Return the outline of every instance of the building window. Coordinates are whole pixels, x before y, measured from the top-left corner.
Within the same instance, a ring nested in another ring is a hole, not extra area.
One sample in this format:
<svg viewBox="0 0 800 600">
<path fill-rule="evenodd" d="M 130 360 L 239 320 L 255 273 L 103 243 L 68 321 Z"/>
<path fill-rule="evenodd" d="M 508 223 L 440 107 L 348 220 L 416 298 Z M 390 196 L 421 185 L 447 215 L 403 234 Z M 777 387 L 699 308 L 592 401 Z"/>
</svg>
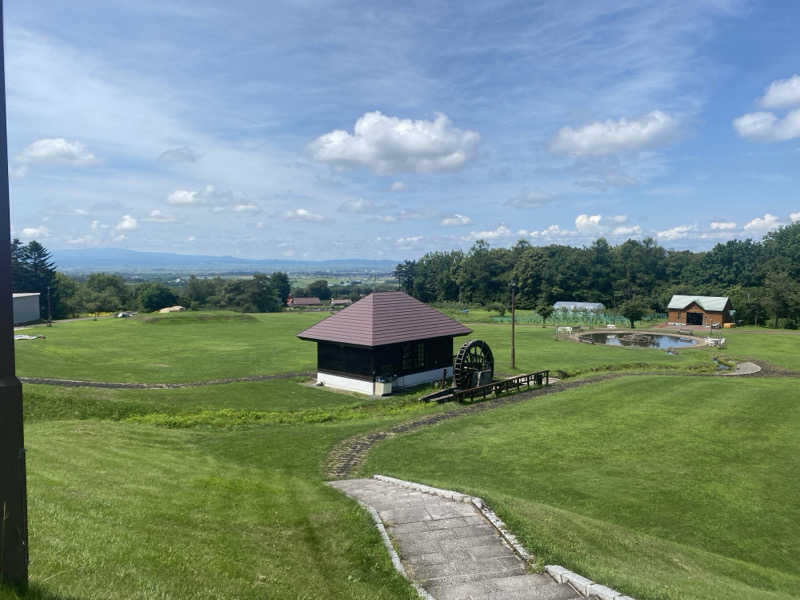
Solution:
<svg viewBox="0 0 800 600">
<path fill-rule="evenodd" d="M 402 370 L 406 372 L 419 370 L 423 368 L 425 364 L 425 346 L 424 342 L 420 342 L 416 343 L 407 343 L 402 345 Z"/>
</svg>

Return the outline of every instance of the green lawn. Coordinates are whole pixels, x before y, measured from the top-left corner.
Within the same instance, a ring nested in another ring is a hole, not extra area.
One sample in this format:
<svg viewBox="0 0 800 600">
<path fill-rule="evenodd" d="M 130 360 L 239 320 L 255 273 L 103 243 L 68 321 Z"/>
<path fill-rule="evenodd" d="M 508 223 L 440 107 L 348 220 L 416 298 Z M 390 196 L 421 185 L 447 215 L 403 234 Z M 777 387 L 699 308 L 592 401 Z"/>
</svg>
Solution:
<svg viewBox="0 0 800 600">
<path fill-rule="evenodd" d="M 258 315 L 178 313 L 148 321 L 148 317 L 133 319 L 110 319 L 57 324 L 51 328 L 35 330 L 46 335 L 46 340 L 21 341 L 16 344 L 18 375 L 125 382 L 182 382 L 265 374 L 312 371 L 316 363 L 316 344 L 297 339 L 296 334 L 324 317 L 328 313 L 279 313 Z M 660 350 L 590 346 L 553 339 L 553 328 L 517 326 L 517 371 L 530 371 L 543 369 L 560 370 L 573 375 L 599 370 L 660 369 L 712 369 L 711 354 L 704 350 L 687 350 L 673 357 Z M 493 349 L 498 373 L 510 373 L 510 326 L 505 324 L 469 323 L 474 335 L 455 339 L 454 352 L 463 341 L 475 337 L 486 340 Z"/>
<path fill-rule="evenodd" d="M 373 524 L 364 511 L 324 483 L 322 469 L 328 450 L 340 439 L 421 413 L 448 408 L 421 404 L 403 397 L 375 401 L 313 388 L 289 380 L 173 390 L 115 390 L 25 385 L 32 590 L 25 598 L 55 600 L 78 598 L 340 598 L 416 598 L 414 591 L 394 571 Z M 162 427 L 133 422 L 134 416 L 174 415 L 191 418 L 201 414 L 223 416 L 203 422 L 158 422 Z M 300 416 L 295 425 L 232 418 L 230 413 Z M 306 422 L 305 417 L 316 410 L 331 413 L 322 423 Z M 0 590 L 0 600 L 16 597 L 11 592 Z"/>
<path fill-rule="evenodd" d="M 103 319 L 56 324 L 51 328 L 35 328 L 35 333 L 46 335 L 46 340 L 20 341 L 16 343 L 18 376 L 32 376 L 128 382 L 181 382 L 264 374 L 311 371 L 316 365 L 316 344 L 299 340 L 296 334 L 323 318 L 328 313 L 279 313 L 252 315 L 224 313 L 199 314 L 191 312 L 172 314 L 150 322 L 147 316 L 133 319 Z"/>
<path fill-rule="evenodd" d="M 383 473 L 485 497 L 543 563 L 559 563 L 641 599 L 794 599 L 800 584 L 800 482 L 797 459 L 800 449 L 800 405 L 796 392 L 798 380 L 631 377 L 546 397 L 475 416 L 457 419 L 420 432 L 387 440 L 370 453 L 364 473 Z"/>
<path fill-rule="evenodd" d="M 726 339 L 727 348 L 725 353 L 732 358 L 762 360 L 779 367 L 791 370 L 800 371 L 800 333 L 784 330 L 770 330 L 750 328 L 725 330 L 722 334 Z"/>
</svg>

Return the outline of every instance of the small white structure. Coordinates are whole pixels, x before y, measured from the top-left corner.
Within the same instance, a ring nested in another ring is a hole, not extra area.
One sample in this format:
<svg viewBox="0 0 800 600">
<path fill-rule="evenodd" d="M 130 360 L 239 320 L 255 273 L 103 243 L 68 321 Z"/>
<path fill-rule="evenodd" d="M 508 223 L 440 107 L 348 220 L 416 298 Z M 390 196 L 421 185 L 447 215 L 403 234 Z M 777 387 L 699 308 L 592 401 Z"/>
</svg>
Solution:
<svg viewBox="0 0 800 600">
<path fill-rule="evenodd" d="M 562 301 L 558 301 L 553 304 L 553 309 L 557 311 L 578 312 L 600 312 L 606 309 L 602 303 L 596 302 Z"/>
<path fill-rule="evenodd" d="M 40 318 L 40 293 L 13 293 L 13 321 L 14 325 L 38 321 Z"/>
<path fill-rule="evenodd" d="M 725 338 L 720 338 L 706 337 L 705 340 L 707 346 L 713 347 L 717 347 L 721 348 L 725 346 L 726 340 Z"/>
<path fill-rule="evenodd" d="M 176 305 L 176 306 L 167 307 L 163 308 L 158 311 L 160 313 L 165 313 L 182 312 L 186 310 L 183 306 Z"/>
</svg>

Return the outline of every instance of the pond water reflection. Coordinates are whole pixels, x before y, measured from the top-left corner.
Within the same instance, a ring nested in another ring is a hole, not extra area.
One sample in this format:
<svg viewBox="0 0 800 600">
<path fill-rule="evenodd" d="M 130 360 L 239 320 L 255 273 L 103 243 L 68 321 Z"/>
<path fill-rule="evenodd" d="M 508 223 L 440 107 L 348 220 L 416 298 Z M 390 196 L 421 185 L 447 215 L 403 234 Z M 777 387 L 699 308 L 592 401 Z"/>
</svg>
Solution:
<svg viewBox="0 0 800 600">
<path fill-rule="evenodd" d="M 661 334 L 643 333 L 609 333 L 603 332 L 580 335 L 579 339 L 584 342 L 598 344 L 616 346 L 632 346 L 663 349 L 670 348 L 686 348 L 696 346 L 699 340 L 688 337 Z"/>
</svg>

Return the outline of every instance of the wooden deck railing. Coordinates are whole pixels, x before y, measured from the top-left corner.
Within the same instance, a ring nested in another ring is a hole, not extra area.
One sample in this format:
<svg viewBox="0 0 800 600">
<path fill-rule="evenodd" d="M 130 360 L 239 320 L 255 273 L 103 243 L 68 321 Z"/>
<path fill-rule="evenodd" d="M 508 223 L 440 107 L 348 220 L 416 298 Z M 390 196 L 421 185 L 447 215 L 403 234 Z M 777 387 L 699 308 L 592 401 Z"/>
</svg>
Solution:
<svg viewBox="0 0 800 600">
<path fill-rule="evenodd" d="M 492 383 L 464 390 L 453 390 L 451 399 L 456 401 L 471 400 L 478 398 L 484 399 L 491 394 L 499 395 L 505 392 L 512 391 L 519 392 L 524 385 L 529 389 L 532 385 L 536 386 L 549 385 L 549 369 L 537 372 L 531 373 L 493 382 Z"/>
</svg>

